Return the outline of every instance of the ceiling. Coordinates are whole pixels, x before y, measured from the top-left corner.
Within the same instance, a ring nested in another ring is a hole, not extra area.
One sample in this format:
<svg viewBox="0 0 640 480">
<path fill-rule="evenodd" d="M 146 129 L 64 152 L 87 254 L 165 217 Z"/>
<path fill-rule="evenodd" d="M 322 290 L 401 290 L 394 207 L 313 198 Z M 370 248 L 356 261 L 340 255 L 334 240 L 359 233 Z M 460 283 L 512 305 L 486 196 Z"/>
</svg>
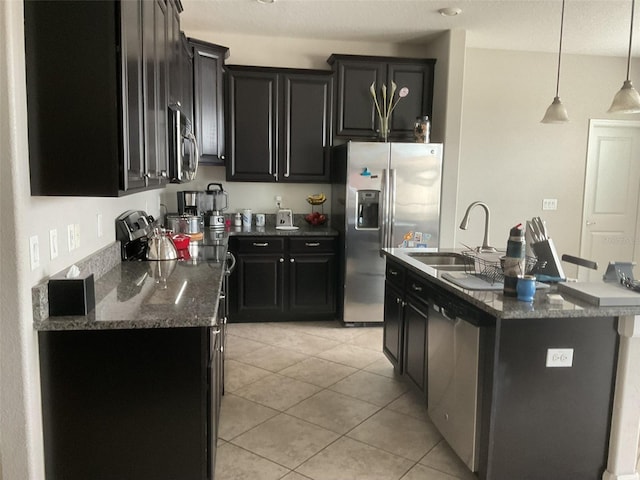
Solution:
<svg viewBox="0 0 640 480">
<path fill-rule="evenodd" d="M 423 43 L 445 30 L 462 29 L 467 30 L 467 46 L 478 48 L 557 52 L 560 26 L 562 0 L 277 0 L 272 4 L 263 4 L 255 0 L 181 0 L 184 8 L 181 18 L 183 30 L 190 36 L 202 31 L 270 36 L 394 43 Z M 580 54 L 626 56 L 628 47 L 631 6 L 631 0 L 566 0 L 563 52 Z M 444 7 L 459 7 L 463 13 L 454 17 L 443 17 L 437 10 Z M 640 55 L 640 30 L 634 27 L 634 56 Z M 636 10 L 636 20 L 639 14 L 640 5 Z"/>
</svg>

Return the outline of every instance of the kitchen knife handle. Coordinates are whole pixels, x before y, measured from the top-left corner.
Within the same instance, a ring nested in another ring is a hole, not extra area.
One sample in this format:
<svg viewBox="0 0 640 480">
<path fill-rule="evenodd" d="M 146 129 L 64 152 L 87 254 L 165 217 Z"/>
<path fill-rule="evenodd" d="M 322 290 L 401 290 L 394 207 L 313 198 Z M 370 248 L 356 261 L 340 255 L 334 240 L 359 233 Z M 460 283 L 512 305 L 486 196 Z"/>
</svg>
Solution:
<svg viewBox="0 0 640 480">
<path fill-rule="evenodd" d="M 594 270 L 598 270 L 598 266 L 597 262 L 592 261 L 566 254 L 563 254 L 561 258 L 563 262 L 564 261 L 580 266 L 586 267 Z"/>
</svg>

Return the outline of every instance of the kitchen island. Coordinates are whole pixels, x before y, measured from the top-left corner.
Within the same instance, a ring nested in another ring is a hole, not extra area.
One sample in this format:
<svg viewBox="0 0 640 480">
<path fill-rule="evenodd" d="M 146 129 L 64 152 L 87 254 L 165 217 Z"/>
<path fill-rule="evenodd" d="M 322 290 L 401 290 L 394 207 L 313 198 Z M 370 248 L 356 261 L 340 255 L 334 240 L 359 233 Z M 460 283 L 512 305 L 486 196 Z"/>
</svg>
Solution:
<svg viewBox="0 0 640 480">
<path fill-rule="evenodd" d="M 450 267 L 434 268 L 411 256 L 412 249 L 384 249 L 387 260 L 385 299 L 385 333 L 383 349 L 395 368 L 412 382 L 428 404 L 430 417 L 459 456 L 482 480 L 531 479 L 638 479 L 635 469 L 640 414 L 634 386 L 639 381 L 627 365 L 636 347 L 636 317 L 640 312 L 638 307 L 597 307 L 565 294 L 561 304 L 551 304 L 547 298 L 547 290 L 538 290 L 532 303 L 521 302 L 498 291 L 463 289 L 443 278 Z"/>
</svg>

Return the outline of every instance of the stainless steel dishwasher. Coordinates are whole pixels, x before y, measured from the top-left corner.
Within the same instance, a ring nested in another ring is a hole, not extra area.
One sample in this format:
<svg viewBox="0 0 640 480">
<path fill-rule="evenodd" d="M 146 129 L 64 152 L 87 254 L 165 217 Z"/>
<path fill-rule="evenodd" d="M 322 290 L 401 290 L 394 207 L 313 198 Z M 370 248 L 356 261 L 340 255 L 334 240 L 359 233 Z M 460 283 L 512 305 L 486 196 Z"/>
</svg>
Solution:
<svg viewBox="0 0 640 480">
<path fill-rule="evenodd" d="M 428 322 L 428 413 L 433 422 L 451 447 L 470 469 L 474 472 L 478 470 L 478 444 L 477 440 L 479 428 L 478 404 L 479 360 L 480 329 L 464 319 L 467 312 L 465 306 L 451 301 L 430 300 Z"/>
</svg>

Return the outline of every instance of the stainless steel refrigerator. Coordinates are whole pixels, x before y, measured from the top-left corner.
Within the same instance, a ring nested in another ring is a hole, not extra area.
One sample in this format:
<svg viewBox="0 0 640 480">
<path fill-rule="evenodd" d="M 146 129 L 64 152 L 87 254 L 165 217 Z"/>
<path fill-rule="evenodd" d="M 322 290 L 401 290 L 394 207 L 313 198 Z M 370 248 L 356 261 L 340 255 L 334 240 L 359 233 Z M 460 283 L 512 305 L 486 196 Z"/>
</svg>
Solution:
<svg viewBox="0 0 640 480">
<path fill-rule="evenodd" d="M 338 303 L 340 316 L 345 325 L 379 324 L 383 319 L 385 261 L 380 254 L 381 247 L 437 247 L 439 243 L 439 223 L 441 190 L 442 144 L 349 142 L 335 148 L 332 153 L 332 167 L 331 225 L 340 232 L 340 271 Z"/>
</svg>

